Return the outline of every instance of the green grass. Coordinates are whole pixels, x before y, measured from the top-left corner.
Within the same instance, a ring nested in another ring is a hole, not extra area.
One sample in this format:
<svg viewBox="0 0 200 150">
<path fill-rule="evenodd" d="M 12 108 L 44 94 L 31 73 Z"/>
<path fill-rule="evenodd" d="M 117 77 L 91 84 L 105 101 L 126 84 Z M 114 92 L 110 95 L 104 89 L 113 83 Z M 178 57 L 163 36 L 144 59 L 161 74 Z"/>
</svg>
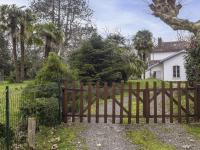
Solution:
<svg viewBox="0 0 200 150">
<path fill-rule="evenodd" d="M 36 135 L 36 149 L 39 150 L 50 150 L 54 144 L 57 144 L 59 150 L 76 150 L 77 134 L 84 130 L 85 127 L 84 127 L 79 124 L 80 125 L 75 125 L 68 127 L 67 127 L 63 124 L 54 128 L 46 127 L 40 127 L 40 133 L 39 131 Z M 82 149 L 86 150 L 85 144 L 83 140 L 80 140 L 81 144 L 83 147 Z M 60 140 L 55 140 L 58 139 Z"/>
<path fill-rule="evenodd" d="M 198 139 L 200 139 L 200 124 L 191 124 L 189 125 L 185 125 L 185 127 L 188 133 L 192 134 L 192 135 Z"/>
<path fill-rule="evenodd" d="M 29 81 L 25 81 L 22 83 L 9 83 L 6 81 L 5 81 L 1 83 L 0 84 L 0 91 L 5 91 L 6 85 L 7 87 L 8 85 L 11 90 L 20 91 L 30 83 L 33 82 L 31 80 Z"/>
<path fill-rule="evenodd" d="M 150 131 L 146 129 L 141 129 L 143 130 L 139 130 L 129 131 L 127 133 L 127 137 L 130 138 L 133 143 L 138 145 L 140 146 L 140 150 L 175 150 L 175 147 L 172 146 L 164 143 L 160 141 L 159 140 L 156 136 L 156 135 L 151 132 Z"/>
</svg>

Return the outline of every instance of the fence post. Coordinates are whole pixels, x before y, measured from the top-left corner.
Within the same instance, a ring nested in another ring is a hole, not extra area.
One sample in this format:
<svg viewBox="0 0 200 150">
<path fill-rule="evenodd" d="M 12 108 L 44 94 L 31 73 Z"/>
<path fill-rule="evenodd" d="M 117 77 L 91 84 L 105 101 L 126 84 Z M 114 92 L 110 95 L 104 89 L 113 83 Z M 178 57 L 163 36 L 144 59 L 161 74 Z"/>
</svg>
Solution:
<svg viewBox="0 0 200 150">
<path fill-rule="evenodd" d="M 196 113 L 198 114 L 196 114 L 199 122 L 200 116 L 200 84 L 196 84 L 196 105 L 197 103 L 196 109 Z"/>
<path fill-rule="evenodd" d="M 36 118 L 28 118 L 28 145 L 30 150 L 35 150 L 35 138 L 36 134 L 35 136 L 36 132 Z"/>
<path fill-rule="evenodd" d="M 9 88 L 10 87 L 6 86 L 6 149 L 9 150 L 10 148 L 10 132 L 9 134 L 10 128 L 10 119 L 9 104 Z"/>
</svg>

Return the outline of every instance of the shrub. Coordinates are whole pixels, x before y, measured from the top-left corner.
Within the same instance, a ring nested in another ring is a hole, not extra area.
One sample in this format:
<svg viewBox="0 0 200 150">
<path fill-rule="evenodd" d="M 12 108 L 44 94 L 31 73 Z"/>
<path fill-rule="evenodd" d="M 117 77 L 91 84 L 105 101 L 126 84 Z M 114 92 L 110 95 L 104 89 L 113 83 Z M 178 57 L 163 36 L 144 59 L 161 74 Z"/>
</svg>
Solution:
<svg viewBox="0 0 200 150">
<path fill-rule="evenodd" d="M 60 58 L 54 53 L 50 53 L 48 58 L 44 64 L 42 68 L 39 72 L 36 78 L 37 85 L 38 84 L 42 84 L 48 82 L 56 82 L 60 80 L 61 79 L 67 79 L 68 81 L 75 80 L 75 73 L 70 72 L 69 70 L 70 70 L 68 66 L 61 62 Z"/>
<path fill-rule="evenodd" d="M 53 126 L 59 123 L 59 108 L 58 99 L 53 97 L 49 98 L 37 98 L 33 101 L 31 100 L 26 101 L 24 105 L 21 109 L 21 112 L 24 118 L 28 117 L 33 116 L 31 117 L 36 117 L 40 125 Z"/>
<path fill-rule="evenodd" d="M 6 132 L 6 128 L 5 124 L 0 123 L 0 145 L 3 144 L 4 139 L 7 137 Z M 12 129 L 10 128 L 9 127 L 9 131 L 8 131 L 10 135 L 10 141 L 12 142 L 14 139 L 14 133 Z M 1 143 L 1 141 L 2 141 L 2 142 Z"/>
</svg>

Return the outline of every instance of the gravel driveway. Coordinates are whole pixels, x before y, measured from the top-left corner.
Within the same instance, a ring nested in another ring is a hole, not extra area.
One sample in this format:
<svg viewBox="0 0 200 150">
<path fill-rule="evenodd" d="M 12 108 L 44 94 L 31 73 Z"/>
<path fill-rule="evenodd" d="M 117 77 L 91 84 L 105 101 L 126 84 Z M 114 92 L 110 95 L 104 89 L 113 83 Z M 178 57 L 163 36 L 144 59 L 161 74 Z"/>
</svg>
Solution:
<svg viewBox="0 0 200 150">
<path fill-rule="evenodd" d="M 80 134 L 80 137 L 85 139 L 85 143 L 87 147 L 87 150 L 134 150 L 139 148 L 139 146 L 134 144 L 129 141 L 125 135 L 126 131 L 130 130 L 147 129 L 154 133 L 158 138 L 161 141 L 168 144 L 175 146 L 177 150 L 200 150 L 200 140 L 195 139 L 192 135 L 188 134 L 183 126 L 184 125 L 176 124 L 169 124 L 167 119 L 166 124 L 136 124 L 134 123 L 130 125 L 124 125 L 118 124 L 119 120 L 120 119 L 116 119 L 116 124 L 112 124 L 111 121 L 112 122 L 110 118 L 108 119 L 108 123 L 104 124 L 102 119 L 99 124 L 95 123 L 95 118 L 92 118 L 92 123 L 89 124 L 85 123 L 86 127 L 86 130 Z M 108 114 L 112 114 L 112 102 L 108 102 Z M 161 108 L 160 110 L 161 103 L 160 96 L 158 96 L 158 114 L 160 114 Z M 100 104 L 100 113 L 103 114 L 104 106 Z M 116 104 L 116 115 L 119 114 L 119 108 Z M 127 103 L 127 97 L 124 102 L 125 102 L 125 106 Z M 153 109 L 153 105 L 151 105 L 151 109 Z M 166 111 L 168 111 L 167 108 Z"/>
</svg>

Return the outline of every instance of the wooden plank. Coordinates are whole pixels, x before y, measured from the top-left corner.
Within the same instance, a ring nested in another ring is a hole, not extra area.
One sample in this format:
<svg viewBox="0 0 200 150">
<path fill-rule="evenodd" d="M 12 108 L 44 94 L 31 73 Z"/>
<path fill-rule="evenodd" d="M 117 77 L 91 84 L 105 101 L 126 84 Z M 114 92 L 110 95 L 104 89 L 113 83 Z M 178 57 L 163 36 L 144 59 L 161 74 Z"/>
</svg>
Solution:
<svg viewBox="0 0 200 150">
<path fill-rule="evenodd" d="M 120 117 L 121 115 L 120 120 L 120 124 L 124 123 L 123 122 L 123 110 L 124 96 L 124 81 L 121 81 L 120 95 Z"/>
<path fill-rule="evenodd" d="M 67 87 L 67 83 L 68 82 L 64 81 L 64 96 L 63 107 L 63 111 L 64 123 L 67 123 L 68 121 L 68 115 L 67 117 L 68 113 L 68 104 L 67 93 L 67 89 L 66 91 Z"/>
<path fill-rule="evenodd" d="M 140 113 L 139 115 L 140 108 L 139 110 L 140 106 L 140 99 L 139 101 L 140 93 L 140 82 L 137 82 L 137 86 L 136 93 L 137 91 L 136 98 L 136 123 L 139 123 L 139 117 Z"/>
<path fill-rule="evenodd" d="M 194 109 L 195 117 L 195 121 L 198 121 L 198 108 L 197 95 L 197 86 L 196 82 L 194 83 L 193 84 L 195 88 L 194 93 Z"/>
<path fill-rule="evenodd" d="M 104 123 L 107 123 L 107 105 L 108 91 L 108 85 L 106 81 L 104 84 Z"/>
<path fill-rule="evenodd" d="M 116 90 L 115 87 L 116 89 L 115 84 L 113 81 L 112 86 L 112 122 L 114 125 L 115 121 L 115 94 Z"/>
<path fill-rule="evenodd" d="M 96 123 L 99 123 L 99 82 L 97 82 L 96 85 Z"/>
<path fill-rule="evenodd" d="M 92 93 L 92 87 L 91 82 L 89 82 L 88 87 L 88 123 L 92 122 L 91 121 L 91 107 Z"/>
<path fill-rule="evenodd" d="M 154 82 L 154 97 L 153 95 L 154 101 L 154 123 L 157 123 L 157 82 Z"/>
<path fill-rule="evenodd" d="M 104 116 L 104 114 L 99 114 L 99 118 L 103 118 Z M 120 115 L 115 115 L 115 118 L 120 118 Z M 128 118 L 128 115 L 123 115 L 123 118 Z M 157 118 L 162 118 L 162 115 L 157 115 Z M 111 115 L 107 115 L 108 118 L 112 118 L 112 113 Z M 165 117 L 167 118 L 171 118 L 169 117 L 171 116 L 166 114 Z M 194 115 L 190 115 L 188 116 L 193 118 L 196 116 Z M 136 115 L 132 115 L 131 118 L 136 118 Z M 154 118 L 154 115 L 150 115 L 149 118 Z M 178 115 L 173 115 L 174 118 L 178 118 Z M 95 117 L 96 115 L 97 114 L 92 114 L 91 117 Z M 88 117 L 88 115 L 86 114 L 84 114 L 83 117 Z M 75 117 L 79 117 L 79 114 L 75 114 Z M 144 115 L 139 115 L 139 118 L 142 118 L 143 116 Z M 71 117 L 72 115 L 73 114 L 69 114 L 68 117 Z M 182 117 L 186 117 L 186 115 L 182 115 Z"/>
<path fill-rule="evenodd" d="M 137 96 L 137 90 L 136 93 L 133 89 L 132 92 L 132 93 L 136 98 Z M 143 103 L 143 98 L 140 97 L 140 94 L 138 98 L 139 100 L 140 101 Z M 143 92 L 145 90 L 140 91 L 140 90 L 139 88 L 139 92 Z"/>
<path fill-rule="evenodd" d="M 123 111 L 127 114 L 129 114 L 129 111 L 123 106 L 122 106 L 120 102 L 115 98 L 114 100 L 117 105 L 122 108 Z"/>
<path fill-rule="evenodd" d="M 181 87 L 181 86 L 180 82 L 177 82 L 178 86 L 177 84 L 178 90 L 178 123 L 181 123 L 182 122 L 181 113 L 181 89 L 180 91 Z M 186 110 L 186 112 L 187 112 L 187 111 Z"/>
<path fill-rule="evenodd" d="M 131 124 L 131 120 L 132 110 L 132 84 L 133 83 L 129 82 L 129 92 L 128 90 L 129 94 L 128 109 L 129 113 L 128 116 L 128 124 Z"/>
<path fill-rule="evenodd" d="M 171 81 L 170 83 L 170 123 L 173 123 L 173 91 L 172 88 L 173 90 L 173 85 Z"/>
<path fill-rule="evenodd" d="M 162 123 L 163 123 L 167 122 L 165 120 L 165 83 L 163 80 L 162 85 Z"/>
<path fill-rule="evenodd" d="M 145 86 L 145 90 L 143 90 L 143 116 L 146 117 L 146 98 L 147 100 L 146 95 L 146 88 Z M 146 86 L 146 84 L 144 85 Z"/>
<path fill-rule="evenodd" d="M 156 97 L 160 95 L 159 94 L 162 92 L 160 91 L 158 91 L 156 87 L 156 93 L 154 94 Z M 153 100 L 154 102 L 154 97 L 155 99 L 154 95 L 150 100 L 150 104 Z M 154 93 L 155 88 L 153 91 Z"/>
<path fill-rule="evenodd" d="M 76 91 L 73 91 L 72 94 L 72 122 L 75 122 L 75 115 L 74 117 L 75 113 L 76 101 Z M 76 84 L 74 81 L 73 83 L 73 88 L 75 89 L 76 88 Z"/>
<path fill-rule="evenodd" d="M 144 100 L 146 105 L 145 107 L 146 111 L 145 109 L 146 115 L 146 123 L 149 123 L 150 107 L 149 98 L 149 84 L 150 83 L 146 82 L 146 90 L 145 99 Z"/>
<path fill-rule="evenodd" d="M 185 90 L 188 91 L 184 94 L 186 94 L 185 97 L 186 95 L 185 99 L 186 97 L 186 112 L 187 110 L 186 117 L 186 123 L 189 123 L 189 116 L 190 112 L 189 107 L 189 93 L 187 93 L 190 91 Z M 188 82 L 185 82 L 186 89 L 188 89 Z"/>
<path fill-rule="evenodd" d="M 178 102 L 174 97 L 173 99 L 174 105 L 175 103 L 178 107 Z M 181 110 L 186 113 L 187 112 L 185 108 L 181 105 Z M 169 93 L 166 91 L 165 90 L 166 96 L 170 98 L 170 93 Z"/>
<path fill-rule="evenodd" d="M 80 91 L 81 89 L 80 94 L 80 122 L 83 122 L 83 84 L 81 81 L 80 86 Z"/>
</svg>

